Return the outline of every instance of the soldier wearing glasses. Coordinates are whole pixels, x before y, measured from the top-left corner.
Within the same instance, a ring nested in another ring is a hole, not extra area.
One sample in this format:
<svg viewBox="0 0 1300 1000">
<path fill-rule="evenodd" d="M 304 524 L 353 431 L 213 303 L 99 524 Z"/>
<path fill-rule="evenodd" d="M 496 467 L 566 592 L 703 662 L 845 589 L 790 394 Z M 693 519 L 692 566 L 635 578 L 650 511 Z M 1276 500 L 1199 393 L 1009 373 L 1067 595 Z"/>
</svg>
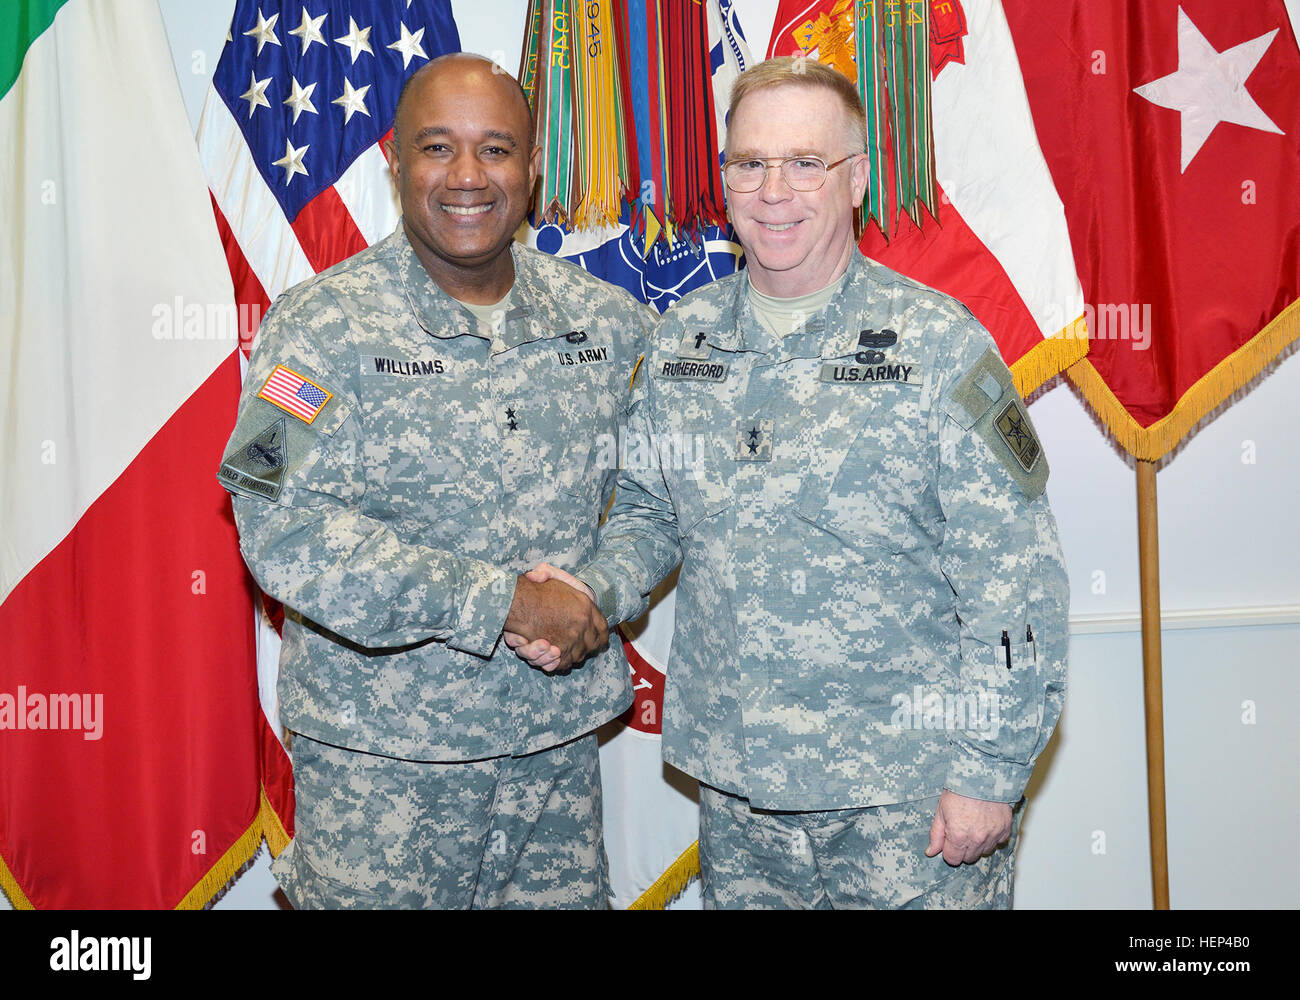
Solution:
<svg viewBox="0 0 1300 1000">
<path fill-rule="evenodd" d="M 653 585 L 681 563 L 664 719 L 663 758 L 701 781 L 700 847 L 706 907 L 1008 907 L 1025 783 L 1063 708 L 1067 640 L 1067 578 L 1045 489 L 1047 464 L 1021 400 L 990 336 L 960 303 L 863 258 L 854 245 L 854 214 L 867 186 L 863 108 L 853 86 L 835 70 L 813 63 L 776 58 L 743 73 L 733 88 L 726 165 L 729 215 L 746 254 L 747 269 L 688 295 L 662 320 L 635 381 L 625 465 L 596 558 L 578 573 L 611 624 L 641 615 Z M 518 652 L 546 661 L 536 644 Z"/>
</svg>

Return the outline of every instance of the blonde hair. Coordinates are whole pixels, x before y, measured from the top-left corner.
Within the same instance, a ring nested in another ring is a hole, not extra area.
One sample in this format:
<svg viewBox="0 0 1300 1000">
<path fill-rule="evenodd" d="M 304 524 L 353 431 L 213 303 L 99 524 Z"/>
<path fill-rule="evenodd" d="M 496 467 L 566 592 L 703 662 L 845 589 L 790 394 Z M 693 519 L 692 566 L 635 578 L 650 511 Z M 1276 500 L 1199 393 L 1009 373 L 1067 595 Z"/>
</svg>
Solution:
<svg viewBox="0 0 1300 1000">
<path fill-rule="evenodd" d="M 837 70 L 816 60 L 802 56 L 792 57 L 776 57 L 761 62 L 739 74 L 732 86 L 727 120 L 733 120 L 738 108 L 745 97 L 756 92 L 780 86 L 798 86 L 808 88 L 822 88 L 834 94 L 841 104 L 847 118 L 848 132 L 847 138 L 854 153 L 865 151 L 866 141 L 866 123 L 865 108 L 854 83 Z"/>
</svg>

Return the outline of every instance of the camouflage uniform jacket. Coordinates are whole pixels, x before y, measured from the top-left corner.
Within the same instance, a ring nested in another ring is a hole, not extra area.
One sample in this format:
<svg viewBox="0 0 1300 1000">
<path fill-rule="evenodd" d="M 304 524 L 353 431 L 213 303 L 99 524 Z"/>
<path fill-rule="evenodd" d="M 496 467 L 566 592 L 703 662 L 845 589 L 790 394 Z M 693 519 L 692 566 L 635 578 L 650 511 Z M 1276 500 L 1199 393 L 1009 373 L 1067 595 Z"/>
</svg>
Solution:
<svg viewBox="0 0 1300 1000">
<path fill-rule="evenodd" d="M 514 244 L 515 281 L 510 310 L 488 340 L 473 317 L 431 281 L 400 226 L 390 237 L 285 293 L 265 317 L 251 360 L 237 422 L 219 478 L 233 499 L 243 556 L 260 586 L 286 606 L 278 692 L 283 725 L 323 742 L 407 759 L 463 761 L 546 749 L 592 730 L 631 703 L 628 667 L 619 643 L 564 675 L 548 675 L 525 665 L 499 639 L 518 575 L 543 560 L 572 568 L 591 558 L 617 472 L 615 441 L 625 423 L 630 375 L 646 343 L 647 311 L 627 294 L 554 257 Z"/>
<path fill-rule="evenodd" d="M 743 271 L 684 297 L 662 320 L 635 380 L 622 474 L 596 559 L 580 573 L 612 622 L 638 617 L 654 584 L 681 561 L 664 711 L 663 759 L 703 781 L 773 810 L 824 810 L 879 805 L 935 795 L 943 788 L 986 800 L 1017 801 L 1063 707 L 1069 594 L 1056 528 L 1044 489 L 1048 467 L 1022 402 L 991 338 L 963 305 L 855 254 L 843 289 L 803 329 L 779 340 L 758 323 L 749 304 Z"/>
</svg>

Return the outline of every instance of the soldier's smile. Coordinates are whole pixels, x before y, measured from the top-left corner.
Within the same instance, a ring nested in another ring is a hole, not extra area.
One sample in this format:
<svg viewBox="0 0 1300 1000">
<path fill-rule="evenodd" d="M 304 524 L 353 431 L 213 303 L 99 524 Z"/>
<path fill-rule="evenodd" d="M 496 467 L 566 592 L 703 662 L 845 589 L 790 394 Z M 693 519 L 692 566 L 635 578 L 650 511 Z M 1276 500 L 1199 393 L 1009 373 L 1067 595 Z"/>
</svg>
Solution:
<svg viewBox="0 0 1300 1000">
<path fill-rule="evenodd" d="M 441 205 L 442 210 L 454 216 L 466 218 L 472 218 L 483 214 L 489 211 L 495 206 L 496 202 L 489 202 L 484 204 L 469 206 L 446 204 Z"/>
</svg>

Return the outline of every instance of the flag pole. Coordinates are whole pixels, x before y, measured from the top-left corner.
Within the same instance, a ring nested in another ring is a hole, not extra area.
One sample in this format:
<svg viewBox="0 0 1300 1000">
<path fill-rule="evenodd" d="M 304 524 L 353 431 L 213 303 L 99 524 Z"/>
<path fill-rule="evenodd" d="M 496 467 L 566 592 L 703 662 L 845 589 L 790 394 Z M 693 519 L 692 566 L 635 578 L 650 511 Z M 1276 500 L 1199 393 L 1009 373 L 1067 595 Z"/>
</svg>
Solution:
<svg viewBox="0 0 1300 1000">
<path fill-rule="evenodd" d="M 1137 493 L 1145 719 L 1148 780 L 1148 805 L 1154 910 L 1169 910 L 1168 868 L 1166 826 L 1161 641 L 1161 621 L 1156 474 L 1155 462 L 1137 460 Z"/>
</svg>

